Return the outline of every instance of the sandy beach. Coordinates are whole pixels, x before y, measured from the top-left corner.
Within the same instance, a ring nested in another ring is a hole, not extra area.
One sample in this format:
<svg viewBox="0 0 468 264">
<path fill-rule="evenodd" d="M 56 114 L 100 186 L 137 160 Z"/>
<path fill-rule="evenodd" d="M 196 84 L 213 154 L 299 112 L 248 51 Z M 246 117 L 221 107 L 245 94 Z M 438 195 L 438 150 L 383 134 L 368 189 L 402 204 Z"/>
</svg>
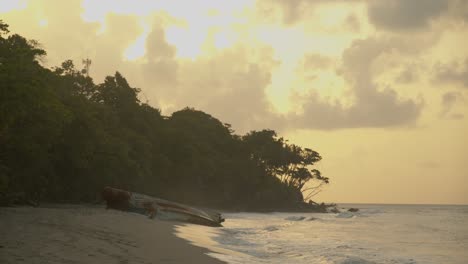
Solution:
<svg viewBox="0 0 468 264">
<path fill-rule="evenodd" d="M 175 235 L 176 223 L 154 220 L 140 215 L 112 210 L 107 210 L 102 207 L 64 206 L 49 206 L 41 208 L 22 207 L 18 208 L 0 208 L 0 263 L 123 263 L 223 263 L 207 255 L 208 250 L 194 245 Z"/>
</svg>

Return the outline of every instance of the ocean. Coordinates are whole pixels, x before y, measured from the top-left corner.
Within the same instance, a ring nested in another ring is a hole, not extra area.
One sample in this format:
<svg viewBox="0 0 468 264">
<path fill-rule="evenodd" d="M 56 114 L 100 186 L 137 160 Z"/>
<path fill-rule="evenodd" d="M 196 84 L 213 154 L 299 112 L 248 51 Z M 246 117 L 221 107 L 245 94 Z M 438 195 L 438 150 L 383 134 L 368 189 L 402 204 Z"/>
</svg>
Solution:
<svg viewBox="0 0 468 264">
<path fill-rule="evenodd" d="M 446 263 L 463 264 L 468 263 L 468 205 L 383 205 L 347 204 L 339 206 L 341 213 L 228 213 L 224 214 L 226 221 L 223 228 L 213 228 L 191 225 L 178 226 L 177 232 L 180 237 L 209 248 L 214 252 L 209 255 L 229 263 L 301 263 L 340 264 L 403 263 L 407 264 L 424 263 Z M 351 213 L 346 210 L 351 207 L 359 208 L 359 212 Z"/>
</svg>

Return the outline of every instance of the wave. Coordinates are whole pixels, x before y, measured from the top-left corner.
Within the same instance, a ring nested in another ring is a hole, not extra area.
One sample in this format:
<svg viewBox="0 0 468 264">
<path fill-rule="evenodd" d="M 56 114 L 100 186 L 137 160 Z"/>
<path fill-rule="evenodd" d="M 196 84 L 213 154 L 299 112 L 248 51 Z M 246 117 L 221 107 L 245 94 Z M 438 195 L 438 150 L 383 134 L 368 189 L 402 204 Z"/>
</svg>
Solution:
<svg viewBox="0 0 468 264">
<path fill-rule="evenodd" d="M 337 213 L 336 218 L 353 218 L 357 216 L 358 214 L 350 212 L 342 212 L 338 214 Z"/>
<path fill-rule="evenodd" d="M 359 212 L 349 212 L 344 209 L 342 213 L 334 214 L 302 213 L 284 213 L 280 212 L 268 214 L 241 213 L 229 218 L 220 235 L 216 240 L 221 248 L 225 248 L 245 254 L 241 256 L 228 256 L 223 259 L 229 263 L 299 263 L 342 264 L 371 264 L 380 263 L 384 264 L 445 263 L 464 264 L 468 256 L 468 251 L 460 250 L 468 241 L 466 234 L 467 229 L 465 224 L 468 219 L 464 208 L 454 207 L 447 207 L 445 211 L 432 207 L 383 206 L 379 208 L 359 207 Z M 404 250 L 399 250 L 404 245 Z"/>
</svg>

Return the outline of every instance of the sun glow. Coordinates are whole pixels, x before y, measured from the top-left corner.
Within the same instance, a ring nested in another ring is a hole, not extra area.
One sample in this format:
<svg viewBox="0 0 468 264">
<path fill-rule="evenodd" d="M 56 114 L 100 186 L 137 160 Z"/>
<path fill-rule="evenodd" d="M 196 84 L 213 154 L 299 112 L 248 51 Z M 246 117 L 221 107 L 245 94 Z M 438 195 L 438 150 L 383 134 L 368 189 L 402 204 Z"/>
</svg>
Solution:
<svg viewBox="0 0 468 264">
<path fill-rule="evenodd" d="M 48 20 L 46 19 L 40 19 L 38 24 L 39 24 L 40 27 L 47 27 L 48 25 Z"/>
<path fill-rule="evenodd" d="M 214 46 L 219 49 L 224 49 L 230 46 L 234 43 L 233 36 L 227 32 L 218 32 L 214 37 Z"/>
<path fill-rule="evenodd" d="M 176 47 L 177 51 L 177 57 L 189 58 L 194 59 L 201 53 L 201 47 L 205 37 L 201 32 L 196 32 L 187 28 L 176 27 L 172 26 L 165 29 L 166 38 L 167 42 Z"/>
<path fill-rule="evenodd" d="M 226 2 L 198 1 L 183 5 L 169 1 L 156 1 L 142 0 L 140 5 L 133 4 L 129 1 L 110 1 L 106 0 L 98 1 L 92 1 L 86 0 L 82 2 L 83 10 L 82 16 L 85 21 L 92 22 L 97 22 L 102 25 L 96 34 L 101 34 L 106 30 L 105 17 L 110 13 L 125 15 L 136 15 L 148 19 L 154 17 L 154 13 L 160 12 L 164 13 L 164 23 L 165 36 L 168 43 L 176 47 L 176 56 L 182 58 L 189 58 L 194 59 L 199 56 L 205 51 L 206 47 L 212 47 L 218 49 L 223 49 L 232 45 L 236 40 L 232 25 L 237 24 L 247 23 L 246 18 L 241 15 L 244 9 L 248 6 L 254 6 L 253 0 L 246 0 Z M 124 53 L 124 58 L 130 60 L 134 60 L 144 55 L 144 45 L 148 32 L 145 31 Z M 211 38 L 212 45 L 206 45 L 206 41 Z"/>
<path fill-rule="evenodd" d="M 199 56 L 206 50 L 209 54 L 210 48 L 206 49 L 209 47 L 213 47 L 219 49 L 223 49 L 232 46 L 236 40 L 234 31 L 231 27 L 232 24 L 239 23 L 244 23 L 245 21 L 240 18 L 235 17 L 233 13 L 225 13 L 221 10 L 215 9 L 207 9 L 197 13 L 193 13 L 183 18 L 185 22 L 185 26 L 176 25 L 167 27 L 166 30 L 166 40 L 177 48 L 177 56 L 183 58 L 189 58 L 193 59 Z M 210 38 L 213 43 L 206 43 L 210 41 Z"/>
<path fill-rule="evenodd" d="M 0 0 L 0 13 L 4 13 L 9 12 L 15 10 L 22 9 L 26 8 L 27 4 L 25 0 Z"/>
</svg>

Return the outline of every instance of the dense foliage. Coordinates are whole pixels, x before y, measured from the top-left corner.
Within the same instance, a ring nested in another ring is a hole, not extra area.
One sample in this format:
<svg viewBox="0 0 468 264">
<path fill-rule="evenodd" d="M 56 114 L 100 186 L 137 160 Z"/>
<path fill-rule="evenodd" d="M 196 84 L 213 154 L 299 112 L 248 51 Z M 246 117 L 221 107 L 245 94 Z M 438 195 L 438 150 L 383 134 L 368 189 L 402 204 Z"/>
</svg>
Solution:
<svg viewBox="0 0 468 264">
<path fill-rule="evenodd" d="M 72 61 L 66 61 L 59 67 L 51 69 L 44 68 L 38 60 L 47 53 L 38 47 L 37 43 L 16 34 L 9 34 L 7 25 L 0 21 L 0 192 L 4 200 L 11 194 L 23 193 L 27 199 L 36 201 L 75 202 L 94 201 L 102 188 L 107 185 L 139 192 L 186 203 L 235 209 L 288 208 L 304 201 L 303 193 L 307 182 L 328 183 L 328 179 L 310 167 L 321 159 L 318 153 L 310 149 L 289 144 L 272 130 L 253 131 L 243 136 L 235 135 L 230 126 L 203 112 L 188 108 L 176 112 L 169 116 L 162 116 L 159 110 L 139 101 L 138 96 L 139 90 L 130 86 L 124 77 L 119 73 L 106 77 L 103 83 L 95 84 L 86 72 L 76 69 Z"/>
</svg>

